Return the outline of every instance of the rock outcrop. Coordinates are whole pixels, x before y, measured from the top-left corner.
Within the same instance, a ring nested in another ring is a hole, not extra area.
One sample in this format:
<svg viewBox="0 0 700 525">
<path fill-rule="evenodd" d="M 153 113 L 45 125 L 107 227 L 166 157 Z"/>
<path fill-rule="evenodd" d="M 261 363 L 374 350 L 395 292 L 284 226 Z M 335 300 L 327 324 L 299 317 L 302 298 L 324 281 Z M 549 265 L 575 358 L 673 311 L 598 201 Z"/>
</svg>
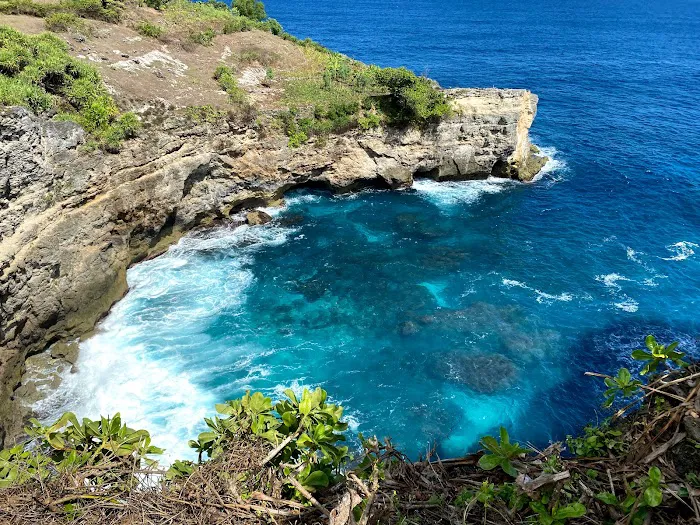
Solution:
<svg viewBox="0 0 700 525">
<path fill-rule="evenodd" d="M 22 415 L 10 402 L 27 356 L 44 350 L 51 343 L 86 333 L 126 290 L 126 269 L 135 262 L 158 253 L 189 229 L 229 217 L 232 213 L 278 200 L 288 189 L 311 184 L 342 192 L 369 185 L 391 188 L 410 187 L 414 176 L 428 176 L 439 180 L 483 178 L 502 175 L 531 179 L 533 172 L 528 131 L 536 112 L 537 96 L 522 90 L 449 90 L 455 109 L 454 115 L 428 130 L 379 130 L 332 137 L 323 145 L 311 143 L 293 151 L 287 147 L 287 137 L 264 135 L 262 130 L 226 122 L 199 124 L 167 111 L 152 117 L 140 138 L 128 142 L 118 155 L 88 149 L 84 132 L 75 123 L 46 121 L 20 108 L 0 108 L 0 385 L 0 437 L 17 431 Z"/>
</svg>

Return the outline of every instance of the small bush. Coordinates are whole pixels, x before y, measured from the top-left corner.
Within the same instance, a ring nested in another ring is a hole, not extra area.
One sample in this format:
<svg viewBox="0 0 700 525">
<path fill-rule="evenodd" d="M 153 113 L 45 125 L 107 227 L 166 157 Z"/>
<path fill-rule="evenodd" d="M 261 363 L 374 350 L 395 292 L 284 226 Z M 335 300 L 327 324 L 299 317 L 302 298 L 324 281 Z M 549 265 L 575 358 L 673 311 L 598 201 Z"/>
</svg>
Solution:
<svg viewBox="0 0 700 525">
<path fill-rule="evenodd" d="M 208 46 L 212 45 L 214 39 L 216 35 L 215 31 L 211 29 L 207 29 L 199 32 L 191 33 L 189 36 L 189 40 L 193 43 L 201 45 Z"/>
<path fill-rule="evenodd" d="M 381 118 L 377 114 L 373 113 L 369 113 L 365 115 L 358 118 L 358 123 L 361 129 L 366 131 L 372 129 L 378 128 L 381 124 Z"/>
<path fill-rule="evenodd" d="M 264 5 L 261 1 L 255 0 L 234 0 L 233 6 L 241 15 L 256 21 L 261 21 L 268 17 L 265 11 Z"/>
<path fill-rule="evenodd" d="M 225 24 L 223 28 L 223 34 L 230 34 L 240 32 L 249 31 L 255 28 L 255 23 L 249 19 L 241 16 L 238 16 L 233 19 Z"/>
<path fill-rule="evenodd" d="M 58 12 L 50 15 L 45 19 L 45 25 L 47 30 L 55 32 L 63 32 L 76 31 L 87 32 L 88 27 L 86 23 L 75 15 L 71 13 L 63 12 Z"/>
<path fill-rule="evenodd" d="M 169 0 L 145 0 L 145 5 L 154 9 L 158 10 L 162 10 L 164 6 L 168 3 Z"/>
<path fill-rule="evenodd" d="M 217 109 L 210 105 L 205 105 L 203 106 L 194 106 L 186 108 L 185 112 L 188 117 L 197 123 L 213 123 L 225 117 L 225 113 Z"/>
<path fill-rule="evenodd" d="M 217 67 L 214 73 L 214 79 L 218 82 L 220 86 L 229 96 L 229 100 L 233 103 L 244 103 L 247 99 L 245 91 L 240 88 L 232 71 L 229 67 L 221 65 Z"/>
<path fill-rule="evenodd" d="M 143 36 L 153 38 L 160 38 L 164 34 L 164 30 L 161 26 L 144 21 L 139 23 L 136 27 L 137 32 Z"/>
</svg>

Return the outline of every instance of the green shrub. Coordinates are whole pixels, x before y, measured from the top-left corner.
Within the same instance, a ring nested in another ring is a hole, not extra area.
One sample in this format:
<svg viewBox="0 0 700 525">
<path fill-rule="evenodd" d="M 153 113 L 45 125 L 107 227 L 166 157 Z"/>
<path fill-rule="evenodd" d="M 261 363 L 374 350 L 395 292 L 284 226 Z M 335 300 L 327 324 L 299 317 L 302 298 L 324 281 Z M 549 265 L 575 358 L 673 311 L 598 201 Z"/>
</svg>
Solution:
<svg viewBox="0 0 700 525">
<path fill-rule="evenodd" d="M 216 35 L 215 31 L 211 29 L 206 29 L 206 30 L 193 33 L 189 34 L 189 40 L 193 43 L 201 45 L 208 46 L 212 45 L 214 39 Z"/>
<path fill-rule="evenodd" d="M 249 31 L 255 28 L 255 23 L 249 19 L 242 16 L 238 16 L 233 19 L 227 22 L 223 27 L 223 33 L 228 34 L 240 32 Z"/>
<path fill-rule="evenodd" d="M 388 93 L 385 97 L 380 98 L 384 103 L 384 110 L 396 124 L 424 124 L 437 119 L 449 113 L 450 108 L 445 95 L 437 89 L 429 79 L 417 76 L 407 69 L 403 68 L 387 68 L 376 70 L 375 81 L 380 88 L 386 89 Z"/>
<path fill-rule="evenodd" d="M 346 439 L 341 433 L 347 429 L 347 424 L 341 421 L 343 409 L 339 406 L 327 403 L 327 393 L 318 387 L 315 391 L 304 390 L 300 399 L 290 390 L 285 391 L 285 398 L 273 405 L 272 400 L 258 392 L 252 394 L 248 393 L 240 399 L 216 405 L 217 412 L 227 418 L 214 417 L 205 419 L 208 429 L 188 444 L 198 452 L 200 461 L 203 454 L 213 458 L 221 454 L 235 439 L 255 437 L 266 440 L 276 445 L 285 444 L 268 461 L 282 467 L 286 476 L 293 475 L 306 490 L 311 492 L 334 485 L 340 478 L 340 471 L 349 459 L 347 447 L 338 445 Z M 293 485 L 285 487 L 292 498 L 305 499 Z"/>
<path fill-rule="evenodd" d="M 567 436 L 566 442 L 571 452 L 577 456 L 582 457 L 607 457 L 610 455 L 619 455 L 625 453 L 627 449 L 627 444 L 621 439 L 622 435 L 621 431 L 610 428 L 609 422 L 607 421 L 598 427 L 591 425 L 585 426 L 583 436 L 577 437 Z"/>
<path fill-rule="evenodd" d="M 142 35 L 148 37 L 155 38 L 159 38 L 164 34 L 164 30 L 161 26 L 144 21 L 141 21 L 136 27 L 137 32 Z"/>
<path fill-rule="evenodd" d="M 268 17 L 265 11 L 264 5 L 261 1 L 255 0 L 234 0 L 233 6 L 241 15 L 256 21 L 261 21 Z"/>
<path fill-rule="evenodd" d="M 123 4 L 117 0 L 62 0 L 59 4 L 59 9 L 69 11 L 82 18 L 89 18 L 114 23 L 121 21 L 124 9 Z"/>
<path fill-rule="evenodd" d="M 213 77 L 218 82 L 220 86 L 229 96 L 230 103 L 244 103 L 247 99 L 245 91 L 240 88 L 234 75 L 232 70 L 229 67 L 221 65 L 216 68 Z"/>
<path fill-rule="evenodd" d="M 50 31 L 59 32 L 78 31 L 85 32 L 88 28 L 87 24 L 73 13 L 63 12 L 57 12 L 46 17 L 45 22 L 46 29 Z"/>
<path fill-rule="evenodd" d="M 162 10 L 164 6 L 168 3 L 169 0 L 145 0 L 145 5 L 154 9 L 158 10 Z"/>
<path fill-rule="evenodd" d="M 371 129 L 378 128 L 381 124 L 381 118 L 375 113 L 368 113 L 358 118 L 358 123 L 361 129 L 366 131 Z"/>
<path fill-rule="evenodd" d="M 185 113 L 189 118 L 198 123 L 213 123 L 225 117 L 225 113 L 210 105 L 206 105 L 202 106 L 194 106 L 186 108 Z"/>
</svg>

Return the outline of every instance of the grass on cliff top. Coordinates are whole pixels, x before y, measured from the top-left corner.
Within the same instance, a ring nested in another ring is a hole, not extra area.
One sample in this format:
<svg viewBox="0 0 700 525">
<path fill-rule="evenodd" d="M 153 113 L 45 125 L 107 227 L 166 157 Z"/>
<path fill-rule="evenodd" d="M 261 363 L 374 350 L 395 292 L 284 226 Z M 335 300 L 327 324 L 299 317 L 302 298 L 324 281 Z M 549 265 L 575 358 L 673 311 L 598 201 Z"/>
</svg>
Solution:
<svg viewBox="0 0 700 525">
<path fill-rule="evenodd" d="M 131 113 L 121 113 L 103 83 L 97 70 L 92 66 L 69 55 L 66 42 L 49 33 L 31 36 L 24 34 L 6 26 L 0 26 L 0 104 L 8 106 L 25 106 L 37 113 L 55 112 L 58 119 L 72 120 L 78 123 L 107 150 L 117 150 L 123 140 L 134 136 L 139 126 L 137 118 Z"/>
<path fill-rule="evenodd" d="M 417 75 L 405 68 L 383 68 L 358 62 L 340 54 L 308 48 L 307 56 L 315 66 L 305 74 L 288 76 L 285 80 L 285 89 L 282 102 L 290 108 L 291 115 L 281 115 L 285 129 L 290 139 L 290 146 L 298 146 L 314 135 L 324 136 L 331 132 L 340 132 L 359 127 L 366 130 L 385 124 L 402 127 L 408 126 L 425 127 L 450 113 L 450 107 L 445 95 L 428 79 Z M 298 108 L 312 108 L 312 114 L 300 112 Z"/>
</svg>

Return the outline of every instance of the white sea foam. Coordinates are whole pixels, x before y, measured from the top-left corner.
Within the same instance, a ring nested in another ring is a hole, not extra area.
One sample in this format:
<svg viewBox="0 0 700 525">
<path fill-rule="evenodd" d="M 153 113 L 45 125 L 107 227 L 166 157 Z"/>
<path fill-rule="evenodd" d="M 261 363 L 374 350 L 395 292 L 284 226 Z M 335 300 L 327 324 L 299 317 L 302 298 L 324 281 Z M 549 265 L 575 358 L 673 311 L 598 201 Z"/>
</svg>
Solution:
<svg viewBox="0 0 700 525">
<path fill-rule="evenodd" d="M 201 366 L 191 366 L 191 360 L 185 359 L 193 346 L 206 348 L 210 337 L 204 329 L 223 312 L 241 312 L 247 298 L 247 290 L 254 281 L 254 275 L 247 267 L 251 252 L 262 246 L 283 243 L 294 230 L 272 226 L 254 228 L 243 226 L 237 228 L 220 228 L 203 234 L 186 236 L 161 257 L 140 264 L 128 271 L 129 292 L 100 324 L 95 335 L 82 343 L 76 374 L 66 374 L 59 389 L 37 404 L 36 409 L 49 420 L 68 409 L 82 416 L 114 415 L 118 410 L 130 426 L 149 429 L 157 445 L 166 448 L 165 462 L 193 456 L 186 443 L 201 430 L 203 417 L 210 414 L 216 401 L 216 391 L 203 385 L 209 373 L 219 364 L 224 347 L 212 348 L 210 354 L 198 355 Z M 251 368 L 242 382 L 268 373 L 261 368 Z M 225 353 L 236 358 L 250 349 L 225 348 Z M 177 333 L 171 330 L 177 322 Z M 191 261 L 198 256 L 197 264 Z"/>
<path fill-rule="evenodd" d="M 616 307 L 626 312 L 634 313 L 638 311 L 639 306 L 637 302 L 631 298 L 627 297 L 622 302 L 614 303 Z"/>
<path fill-rule="evenodd" d="M 536 295 L 536 301 L 539 303 L 547 303 L 555 301 L 568 302 L 572 301 L 574 297 L 573 295 L 569 293 L 553 294 L 547 293 L 535 288 L 533 288 L 522 282 L 515 280 L 505 278 L 501 280 L 503 285 L 509 288 L 516 287 L 531 291 Z"/>
<path fill-rule="evenodd" d="M 485 180 L 469 181 L 451 181 L 439 182 L 429 179 L 415 179 L 412 187 L 420 196 L 441 207 L 451 207 L 461 204 L 470 204 L 476 202 L 484 195 L 498 193 L 511 186 L 518 183 L 505 179 L 493 178 L 491 177 Z"/>
<path fill-rule="evenodd" d="M 554 147 L 538 146 L 541 154 L 548 157 L 549 159 L 541 169 L 539 173 L 533 178 L 533 183 L 542 179 L 547 180 L 552 183 L 555 183 L 564 180 L 566 174 L 569 170 L 568 164 L 561 158 L 558 150 Z"/>
<path fill-rule="evenodd" d="M 612 288 L 616 290 L 621 290 L 621 286 L 617 282 L 632 281 L 632 280 L 619 274 L 615 273 L 604 275 L 596 275 L 595 280 L 603 283 L 607 287 Z"/>
<path fill-rule="evenodd" d="M 681 261 L 687 259 L 696 253 L 693 249 L 700 247 L 698 244 L 692 242 L 686 241 L 682 241 L 666 246 L 667 249 L 675 255 L 668 257 L 662 258 L 663 260 L 676 261 Z"/>
</svg>

